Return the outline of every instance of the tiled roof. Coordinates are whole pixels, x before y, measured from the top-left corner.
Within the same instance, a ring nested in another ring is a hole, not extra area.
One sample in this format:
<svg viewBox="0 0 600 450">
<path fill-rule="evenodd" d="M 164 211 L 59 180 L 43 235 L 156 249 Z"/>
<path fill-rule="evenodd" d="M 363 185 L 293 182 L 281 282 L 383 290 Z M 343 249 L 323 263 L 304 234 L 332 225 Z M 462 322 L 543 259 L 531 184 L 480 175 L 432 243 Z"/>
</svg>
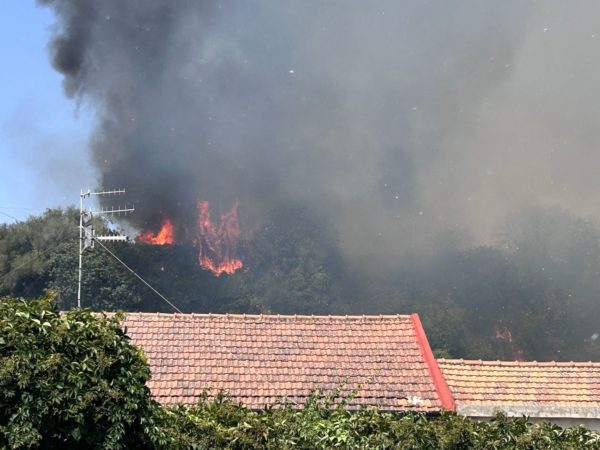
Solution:
<svg viewBox="0 0 600 450">
<path fill-rule="evenodd" d="M 221 390 L 251 408 L 260 408 L 276 402 L 290 401 L 300 404 L 304 402 L 311 390 L 322 389 L 328 392 L 345 383 L 346 392 L 360 385 L 361 390 L 349 406 L 378 405 L 386 410 L 404 410 L 435 411 L 453 408 L 452 398 L 434 359 L 417 315 L 377 316 L 310 316 L 166 314 L 127 313 L 123 323 L 134 344 L 143 347 L 153 373 L 149 386 L 155 398 L 163 404 L 192 404 L 204 390 L 213 395 Z"/>
<path fill-rule="evenodd" d="M 461 360 L 439 359 L 438 364 L 455 398 L 457 413 L 473 416 L 491 416 L 498 409 L 510 415 L 526 415 L 532 417 L 547 417 L 600 418 L 600 363 L 584 362 L 533 362 Z"/>
</svg>

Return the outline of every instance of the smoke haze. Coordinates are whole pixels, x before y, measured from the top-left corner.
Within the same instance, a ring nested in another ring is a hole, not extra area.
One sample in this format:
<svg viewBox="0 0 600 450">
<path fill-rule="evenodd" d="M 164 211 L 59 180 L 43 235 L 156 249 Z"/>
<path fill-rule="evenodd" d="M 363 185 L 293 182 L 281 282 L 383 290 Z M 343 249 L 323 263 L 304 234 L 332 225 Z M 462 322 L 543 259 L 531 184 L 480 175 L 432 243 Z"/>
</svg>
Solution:
<svg viewBox="0 0 600 450">
<path fill-rule="evenodd" d="M 99 121 L 90 145 L 100 187 L 126 187 L 138 210 L 131 220 L 136 227 L 158 229 L 165 213 L 181 228 L 190 224 L 199 198 L 207 199 L 223 213 L 239 199 L 242 228 L 253 229 L 278 203 L 299 202 L 326 216 L 339 232 L 342 252 L 352 259 L 385 263 L 406 253 L 427 251 L 440 236 L 464 235 L 473 243 L 487 243 L 507 217 L 527 204 L 558 205 L 578 215 L 597 215 L 600 164 L 597 92 L 600 6 L 597 2 L 451 1 L 315 1 L 281 2 L 254 0 L 224 2 L 176 0 L 39 0 L 55 10 L 59 22 L 50 49 L 54 66 L 63 74 L 66 94 L 93 105 Z"/>
</svg>

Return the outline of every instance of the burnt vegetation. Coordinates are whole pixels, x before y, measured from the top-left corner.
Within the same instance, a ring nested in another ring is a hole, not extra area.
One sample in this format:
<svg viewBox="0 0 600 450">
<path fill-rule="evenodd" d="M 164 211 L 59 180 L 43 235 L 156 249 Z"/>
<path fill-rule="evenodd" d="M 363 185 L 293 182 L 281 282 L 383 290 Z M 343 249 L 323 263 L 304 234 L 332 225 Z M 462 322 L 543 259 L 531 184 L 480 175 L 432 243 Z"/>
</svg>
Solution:
<svg viewBox="0 0 600 450">
<path fill-rule="evenodd" d="M 243 240 L 237 249 L 245 267 L 232 275 L 216 276 L 198 265 L 195 249 L 188 245 L 113 244 L 109 248 L 185 312 L 320 314 L 401 314 L 416 312 L 421 315 L 432 347 L 438 356 L 493 359 L 584 360 L 600 358 L 597 330 L 600 259 L 600 230 L 595 223 L 577 218 L 557 209 L 529 209 L 512 218 L 498 235 L 498 245 L 473 247 L 458 244 L 441 246 L 439 251 L 426 257 L 407 256 L 377 275 L 349 263 L 339 254 L 335 229 L 303 207 L 286 207 L 273 212 L 270 220 Z M 0 294 L 34 299 L 50 289 L 57 296 L 59 307 L 64 310 L 74 307 L 76 300 L 78 235 L 76 210 L 47 210 L 44 215 L 0 228 Z M 84 256 L 83 304 L 93 310 L 170 311 L 169 306 L 126 271 L 99 247 Z M 110 234 L 107 224 L 97 222 L 98 230 Z"/>
</svg>

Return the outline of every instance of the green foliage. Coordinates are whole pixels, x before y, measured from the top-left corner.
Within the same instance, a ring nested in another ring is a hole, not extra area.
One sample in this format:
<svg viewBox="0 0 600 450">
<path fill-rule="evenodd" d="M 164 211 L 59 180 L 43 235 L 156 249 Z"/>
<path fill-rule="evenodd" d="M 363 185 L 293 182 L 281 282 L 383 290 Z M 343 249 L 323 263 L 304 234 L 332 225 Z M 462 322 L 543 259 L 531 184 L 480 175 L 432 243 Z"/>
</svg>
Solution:
<svg viewBox="0 0 600 450">
<path fill-rule="evenodd" d="M 236 280 L 239 284 L 239 297 L 249 298 L 265 312 L 289 314 L 297 313 L 308 314 L 321 314 L 331 312 L 333 303 L 337 300 L 340 294 L 341 271 L 342 263 L 337 250 L 335 236 L 326 224 L 319 221 L 304 208 L 288 206 L 280 208 L 270 214 L 273 219 L 255 233 L 246 250 L 247 271 L 240 273 Z"/>
<path fill-rule="evenodd" d="M 145 383 L 151 374 L 141 351 L 132 346 L 119 325 L 118 317 L 108 318 L 94 314 L 87 310 L 76 310 L 60 314 L 52 300 L 28 301 L 5 298 L 0 301 L 0 448 L 81 448 L 135 448 L 142 440 L 144 423 L 148 426 L 152 403 Z"/>
<path fill-rule="evenodd" d="M 28 297 L 35 297 L 41 295 L 48 284 L 48 261 L 58 243 L 71 241 L 76 242 L 77 238 L 77 228 L 78 214 L 73 208 L 65 211 L 54 209 L 46 211 L 43 216 L 33 217 L 26 221 L 11 225 L 0 225 L 0 295 L 5 294 Z"/>
<path fill-rule="evenodd" d="M 419 413 L 392 414 L 379 411 L 374 408 L 364 408 L 354 411 L 347 411 L 344 407 L 344 402 L 336 402 L 334 398 L 313 394 L 302 408 L 285 405 L 253 412 L 221 396 L 213 400 L 204 397 L 192 408 L 179 407 L 160 409 L 156 421 L 163 430 L 161 448 L 228 449 L 411 449 L 419 450 L 498 449 L 551 449 L 600 448 L 600 436 L 581 427 L 565 429 L 546 423 L 540 424 L 529 424 L 525 418 L 510 419 L 499 414 L 491 422 L 478 422 L 450 413 L 444 413 L 439 416 L 429 416 Z"/>
<path fill-rule="evenodd" d="M 78 231 L 79 211 L 72 208 L 66 210 L 54 209 L 48 210 L 41 216 L 32 218 L 16 224 L 0 226 L 0 295 L 9 295 L 18 297 L 35 298 L 44 294 L 45 290 L 50 289 L 56 294 L 58 303 L 62 310 L 76 306 L 77 287 L 78 241 Z M 123 270 L 121 266 L 102 250 L 98 250 L 86 253 L 82 283 L 82 296 L 86 300 L 85 305 L 95 310 L 135 309 L 140 307 L 142 297 L 145 292 L 135 280 Z M 107 234 L 111 232 L 102 221 L 96 220 L 94 225 L 100 234 Z"/>
<path fill-rule="evenodd" d="M 531 207 L 520 211 L 508 221 L 502 236 L 502 243 L 509 251 L 513 265 L 523 278 L 533 278 L 543 281 L 540 291 L 544 291 L 548 299 L 549 315 L 557 316 L 562 325 L 562 329 L 554 329 L 552 321 L 544 328 L 549 333 L 560 336 L 556 344 L 562 354 L 569 353 L 569 359 L 600 359 L 600 341 L 590 337 L 597 336 L 600 313 L 600 302 L 596 301 L 600 286 L 600 224 L 596 221 L 574 216 L 559 208 Z M 538 317 L 531 328 L 544 320 Z M 567 330 L 571 332 L 571 336 L 561 336 Z M 547 286 L 556 286 L 552 293 Z"/>
<path fill-rule="evenodd" d="M 116 261 L 102 249 L 97 249 L 92 252 L 86 252 L 84 259 L 82 282 L 82 305 L 97 311 L 135 310 L 141 307 L 144 292 L 142 286 Z M 78 241 L 57 243 L 46 263 L 48 280 L 47 287 L 57 294 L 59 306 L 63 309 L 68 309 L 76 306 L 78 275 Z"/>
<path fill-rule="evenodd" d="M 218 277 L 198 266 L 196 249 L 184 243 L 168 246 L 107 244 L 122 259 L 185 312 L 324 314 L 420 314 L 432 347 L 438 356 L 480 359 L 595 360 L 600 358 L 600 343 L 597 324 L 600 319 L 600 303 L 597 299 L 600 283 L 600 225 L 552 208 L 527 208 L 508 221 L 495 246 L 471 247 L 451 236 L 444 236 L 433 243 L 435 250 L 426 257 L 404 255 L 386 267 L 370 265 L 368 259 L 354 262 L 351 270 L 340 254 L 335 231 L 307 208 L 292 205 L 277 208 L 266 215 L 262 226 L 247 233 L 239 250 L 245 267 L 235 274 Z M 44 215 L 11 225 L 0 225 L 0 294 L 35 299 L 49 289 L 55 292 L 59 306 L 63 310 L 75 307 L 77 286 L 78 210 L 47 210 Z M 83 305 L 94 310 L 171 311 L 166 304 L 103 250 L 98 247 L 85 255 L 83 277 Z M 111 233 L 109 225 L 98 220 L 96 227 L 100 234 Z"/>
</svg>

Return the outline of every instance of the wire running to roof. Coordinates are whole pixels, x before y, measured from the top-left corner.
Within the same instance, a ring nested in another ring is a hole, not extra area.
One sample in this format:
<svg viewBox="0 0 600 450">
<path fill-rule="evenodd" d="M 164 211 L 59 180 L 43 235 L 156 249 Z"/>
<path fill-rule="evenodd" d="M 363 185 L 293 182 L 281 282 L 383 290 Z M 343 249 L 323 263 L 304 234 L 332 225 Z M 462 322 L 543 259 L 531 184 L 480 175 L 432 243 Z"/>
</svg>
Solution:
<svg viewBox="0 0 600 450">
<path fill-rule="evenodd" d="M 178 313 L 182 313 L 182 311 L 177 307 L 162 294 L 153 287 L 131 268 L 104 245 L 101 241 L 95 239 L 93 240 L 103 248 L 114 258 L 119 262 L 149 288 L 160 297 Z"/>
</svg>

